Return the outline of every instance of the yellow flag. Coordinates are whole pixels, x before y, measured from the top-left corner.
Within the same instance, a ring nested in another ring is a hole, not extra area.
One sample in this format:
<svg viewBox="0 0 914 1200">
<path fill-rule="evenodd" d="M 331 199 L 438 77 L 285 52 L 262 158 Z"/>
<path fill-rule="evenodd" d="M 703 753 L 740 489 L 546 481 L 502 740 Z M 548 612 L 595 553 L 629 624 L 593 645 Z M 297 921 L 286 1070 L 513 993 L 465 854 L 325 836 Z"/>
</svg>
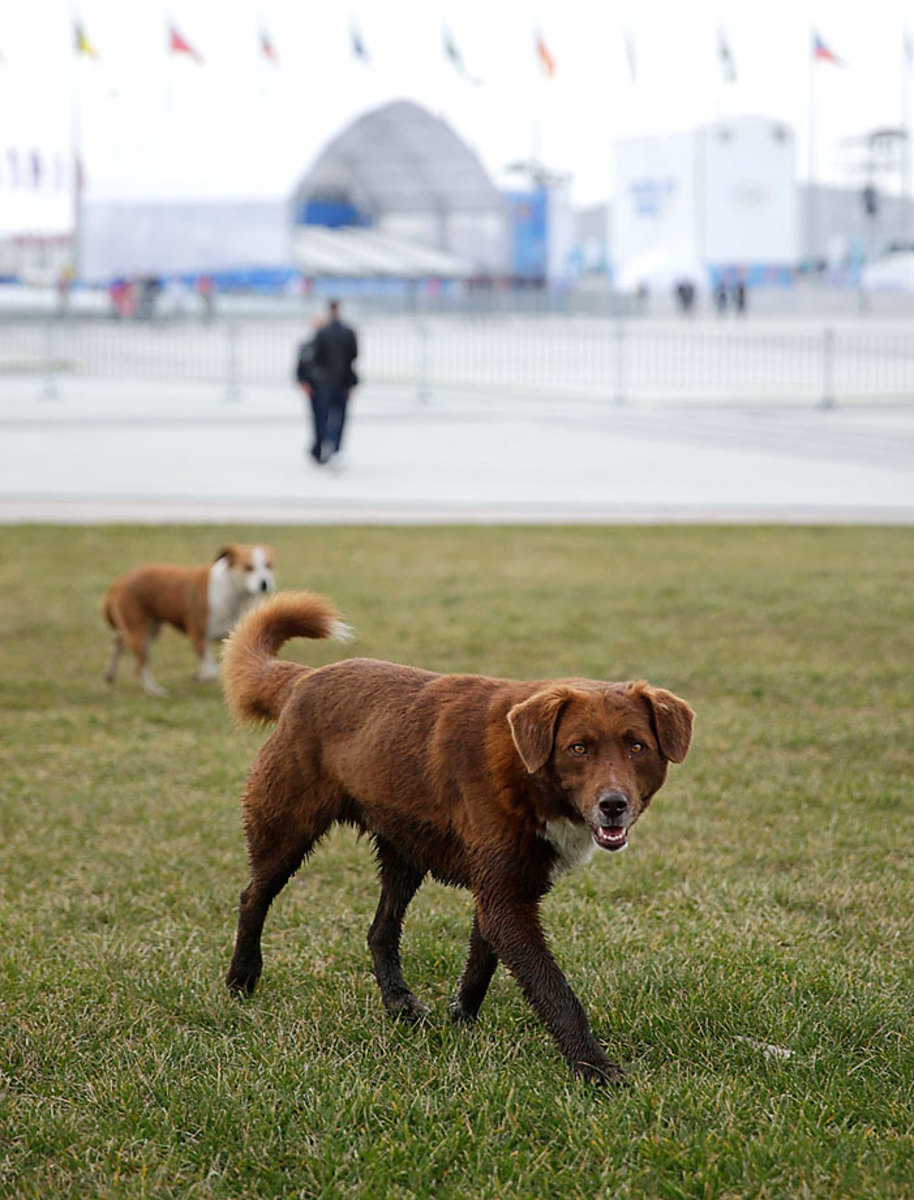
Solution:
<svg viewBox="0 0 914 1200">
<path fill-rule="evenodd" d="M 85 54 L 94 60 L 98 60 L 99 56 L 94 47 L 89 40 L 82 25 L 77 22 L 74 29 L 75 41 L 75 48 L 77 53 Z"/>
</svg>

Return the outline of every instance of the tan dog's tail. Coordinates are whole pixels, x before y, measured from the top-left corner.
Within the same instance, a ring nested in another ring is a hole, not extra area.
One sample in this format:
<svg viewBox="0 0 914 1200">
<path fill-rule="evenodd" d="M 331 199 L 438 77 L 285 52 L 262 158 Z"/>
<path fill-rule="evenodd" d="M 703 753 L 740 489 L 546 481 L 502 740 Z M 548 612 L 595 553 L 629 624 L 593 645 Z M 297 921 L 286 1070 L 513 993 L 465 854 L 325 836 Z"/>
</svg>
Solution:
<svg viewBox="0 0 914 1200">
<path fill-rule="evenodd" d="M 255 607 L 241 619 L 225 643 L 222 659 L 223 688 L 231 714 L 240 723 L 259 723 L 276 720 L 295 682 L 313 668 L 276 658 L 277 650 L 292 637 L 350 639 L 352 630 L 341 621 L 335 608 L 326 598 L 307 592 L 280 592 Z"/>
</svg>

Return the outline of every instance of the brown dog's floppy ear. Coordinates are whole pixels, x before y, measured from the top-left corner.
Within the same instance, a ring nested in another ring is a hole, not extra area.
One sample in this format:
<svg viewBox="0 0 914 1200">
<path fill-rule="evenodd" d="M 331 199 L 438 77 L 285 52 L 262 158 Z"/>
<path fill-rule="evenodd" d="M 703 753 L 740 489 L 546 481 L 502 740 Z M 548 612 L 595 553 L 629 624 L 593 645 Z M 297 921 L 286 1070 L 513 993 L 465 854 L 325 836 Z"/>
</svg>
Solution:
<svg viewBox="0 0 914 1200">
<path fill-rule="evenodd" d="M 218 561 L 223 558 L 227 559 L 230 566 L 234 566 L 237 559 L 236 547 L 230 544 L 222 547 L 217 553 L 214 559 L 214 562 Z"/>
<path fill-rule="evenodd" d="M 674 763 L 681 763 L 686 756 L 691 742 L 694 713 L 690 706 L 683 700 L 665 689 L 653 687 L 646 683 L 639 683 L 634 686 L 645 699 L 651 712 L 657 733 L 661 751 L 668 760 Z"/>
<path fill-rule="evenodd" d="M 552 754 L 556 724 L 562 708 L 572 695 L 571 688 L 560 687 L 539 691 L 526 700 L 513 706 L 506 715 L 515 745 L 529 773 L 533 773 L 546 764 Z"/>
</svg>

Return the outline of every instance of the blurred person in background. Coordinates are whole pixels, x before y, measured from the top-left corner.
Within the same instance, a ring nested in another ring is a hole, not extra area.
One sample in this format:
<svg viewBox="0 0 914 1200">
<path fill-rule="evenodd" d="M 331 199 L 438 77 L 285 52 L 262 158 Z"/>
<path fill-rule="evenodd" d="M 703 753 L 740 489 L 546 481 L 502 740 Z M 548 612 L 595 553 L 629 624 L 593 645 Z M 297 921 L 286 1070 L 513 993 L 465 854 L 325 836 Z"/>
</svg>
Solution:
<svg viewBox="0 0 914 1200">
<path fill-rule="evenodd" d="M 312 418 L 313 438 L 310 446 L 306 446 L 306 452 L 320 465 L 322 461 L 322 436 L 323 430 L 319 416 L 317 397 L 317 380 L 314 370 L 314 356 L 316 336 L 323 324 L 323 318 L 313 317 L 309 322 L 311 331 L 310 336 L 299 345 L 295 371 L 295 378 L 307 401 Z"/>
<path fill-rule="evenodd" d="M 353 365 L 358 355 L 358 346 L 355 331 L 340 319 L 340 305 L 336 299 L 329 302 L 327 320 L 318 330 L 313 340 L 313 352 L 309 372 L 311 376 L 312 401 L 315 426 L 315 442 L 310 454 L 319 465 L 329 464 L 338 467 L 350 391 L 359 382 Z"/>
</svg>

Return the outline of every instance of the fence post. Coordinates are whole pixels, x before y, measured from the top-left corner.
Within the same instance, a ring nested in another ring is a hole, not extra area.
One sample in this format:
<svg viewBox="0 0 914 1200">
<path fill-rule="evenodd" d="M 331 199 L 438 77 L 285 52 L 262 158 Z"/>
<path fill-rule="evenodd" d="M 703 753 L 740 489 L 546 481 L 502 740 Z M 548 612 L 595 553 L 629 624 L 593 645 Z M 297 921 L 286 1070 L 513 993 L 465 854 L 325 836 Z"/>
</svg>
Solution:
<svg viewBox="0 0 914 1200">
<path fill-rule="evenodd" d="M 626 399 L 625 390 L 625 342 L 626 338 L 625 323 L 623 319 L 617 319 L 614 326 L 615 338 L 614 371 L 614 400 L 617 405 L 624 404 Z"/>
<path fill-rule="evenodd" d="M 60 396 L 57 380 L 57 373 L 56 354 L 57 350 L 55 334 L 56 324 L 54 317 L 48 319 L 45 325 L 45 377 L 40 399 L 45 400 L 58 400 Z"/>
<path fill-rule="evenodd" d="M 239 347 L 240 335 L 237 323 L 230 319 L 226 324 L 227 346 L 227 383 L 225 397 L 226 402 L 238 402 L 241 398 L 240 376 L 239 369 Z"/>
<path fill-rule="evenodd" d="M 833 327 L 827 326 L 823 331 L 823 367 L 822 376 L 823 380 L 821 404 L 822 409 L 832 409 L 835 404 L 835 331 Z"/>
<path fill-rule="evenodd" d="M 431 396 L 431 389 L 429 383 L 429 348 L 430 332 L 426 323 L 421 320 L 416 323 L 419 339 L 419 363 L 417 397 L 417 402 L 421 404 L 429 403 Z"/>
</svg>

